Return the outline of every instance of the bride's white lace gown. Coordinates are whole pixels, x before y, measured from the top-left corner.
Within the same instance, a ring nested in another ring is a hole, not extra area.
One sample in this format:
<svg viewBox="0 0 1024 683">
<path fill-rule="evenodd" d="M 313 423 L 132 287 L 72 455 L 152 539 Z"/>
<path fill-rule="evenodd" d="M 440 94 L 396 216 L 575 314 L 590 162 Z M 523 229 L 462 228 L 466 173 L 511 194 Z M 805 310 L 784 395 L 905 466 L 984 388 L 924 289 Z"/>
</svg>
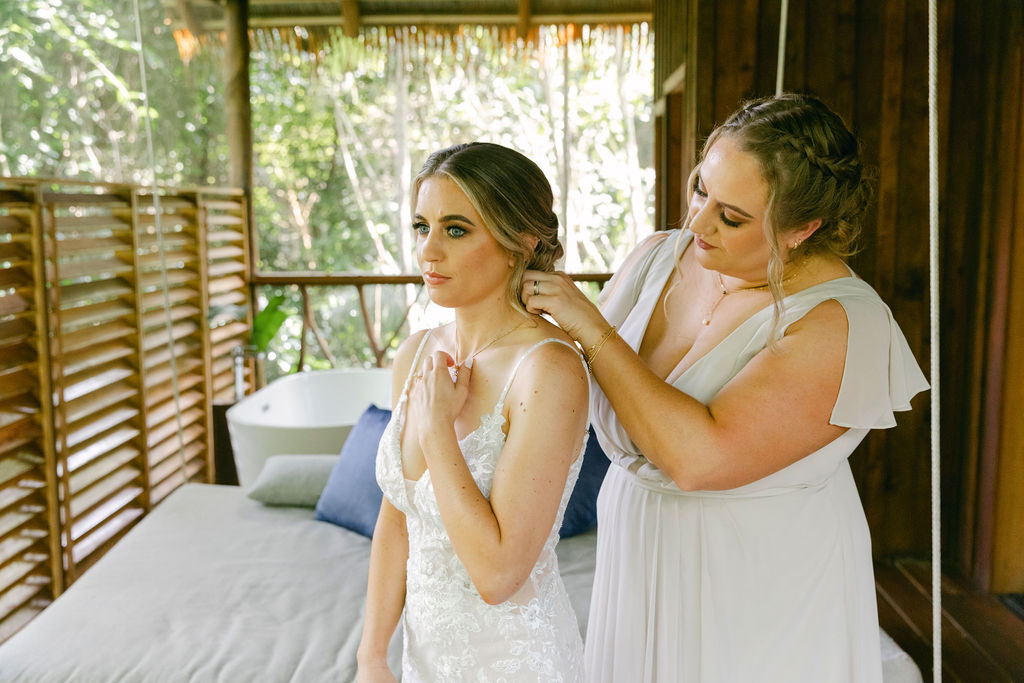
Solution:
<svg viewBox="0 0 1024 683">
<path fill-rule="evenodd" d="M 438 508 L 428 468 L 417 481 L 405 479 L 400 448 L 410 383 L 408 379 L 382 438 L 376 465 L 377 480 L 389 502 L 406 515 L 409 543 L 404 621 L 403 682 L 432 681 L 444 682 L 535 681 L 547 683 L 582 680 L 582 644 L 578 623 L 559 573 L 555 549 L 562 518 L 582 463 L 582 448 L 569 471 L 557 516 L 537 562 L 524 586 L 506 602 L 490 606 L 482 600 L 453 548 Z M 545 343 L 566 343 L 553 338 L 540 341 L 524 353 L 517 362 L 493 410 L 482 417 L 480 426 L 459 442 L 475 483 L 488 497 L 500 453 L 505 442 L 503 404 L 515 374 L 525 357 Z M 420 344 L 412 367 L 416 367 L 429 332 Z"/>
</svg>

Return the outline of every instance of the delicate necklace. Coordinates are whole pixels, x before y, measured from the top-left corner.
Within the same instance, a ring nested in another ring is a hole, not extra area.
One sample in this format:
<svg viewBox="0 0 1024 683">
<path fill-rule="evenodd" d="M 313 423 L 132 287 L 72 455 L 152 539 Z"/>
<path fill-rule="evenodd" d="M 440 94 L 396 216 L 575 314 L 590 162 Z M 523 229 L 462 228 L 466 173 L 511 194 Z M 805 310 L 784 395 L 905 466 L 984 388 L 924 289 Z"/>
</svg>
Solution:
<svg viewBox="0 0 1024 683">
<path fill-rule="evenodd" d="M 709 326 L 715 311 L 724 298 L 729 294 L 741 291 L 751 291 L 769 289 L 769 283 L 765 283 L 761 285 L 752 286 L 740 288 L 731 293 L 725 285 L 721 272 L 715 271 L 720 294 L 706 315 L 700 322 L 705 326 Z M 793 276 L 783 279 L 783 283 L 788 280 Z"/>
<path fill-rule="evenodd" d="M 495 343 L 521 327 L 526 323 L 525 319 L 514 326 L 510 328 L 491 339 L 476 350 L 467 358 L 463 361 L 459 361 L 459 348 L 457 336 L 456 337 L 456 351 L 454 368 L 458 369 L 473 360 L 476 356 Z"/>
</svg>

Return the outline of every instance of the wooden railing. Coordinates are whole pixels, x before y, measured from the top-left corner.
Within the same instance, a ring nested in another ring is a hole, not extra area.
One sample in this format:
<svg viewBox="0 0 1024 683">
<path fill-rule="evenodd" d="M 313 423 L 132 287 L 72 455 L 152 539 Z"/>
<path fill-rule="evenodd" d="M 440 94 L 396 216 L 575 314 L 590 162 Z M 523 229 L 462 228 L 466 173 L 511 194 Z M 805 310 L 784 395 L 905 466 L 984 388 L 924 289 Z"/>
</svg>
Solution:
<svg viewBox="0 0 1024 683">
<path fill-rule="evenodd" d="M 31 179 L 0 179 L 0 641 L 53 600 L 159 501 L 185 481 L 212 481 L 211 403 L 235 397 L 231 350 L 246 341 L 251 322 L 248 277 L 247 207 L 241 190 L 217 188 L 187 189 L 161 188 L 157 196 L 140 186 Z M 210 315 L 224 305 L 246 313 L 236 318 Z"/>
<path fill-rule="evenodd" d="M 308 336 L 312 335 L 322 353 L 332 367 L 337 365 L 313 314 L 309 291 L 310 287 L 336 287 L 341 286 L 354 287 L 357 292 L 360 311 L 369 347 L 372 351 L 377 367 L 385 365 L 386 353 L 402 330 L 414 302 L 407 307 L 398 324 L 386 332 L 376 325 L 370 312 L 366 291 L 368 287 L 387 285 L 403 286 L 412 285 L 423 286 L 421 277 L 417 275 L 336 275 L 312 272 L 254 272 L 250 279 L 254 286 L 294 286 L 298 288 L 302 304 L 302 327 L 299 357 L 295 370 L 302 370 L 307 353 Z M 576 282 L 592 282 L 601 287 L 611 277 L 611 273 L 581 273 L 569 275 Z"/>
</svg>

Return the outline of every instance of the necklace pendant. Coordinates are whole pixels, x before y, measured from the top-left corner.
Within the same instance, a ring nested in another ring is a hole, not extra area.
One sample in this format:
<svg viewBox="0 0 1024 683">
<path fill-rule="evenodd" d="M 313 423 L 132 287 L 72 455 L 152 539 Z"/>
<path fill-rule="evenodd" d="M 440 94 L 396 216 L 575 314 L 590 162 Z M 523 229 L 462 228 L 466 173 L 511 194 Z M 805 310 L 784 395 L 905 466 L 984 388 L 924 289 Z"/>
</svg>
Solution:
<svg viewBox="0 0 1024 683">
<path fill-rule="evenodd" d="M 451 378 L 453 382 L 457 382 L 459 372 L 461 368 L 461 364 L 457 363 L 447 368 L 449 372 Z"/>
</svg>

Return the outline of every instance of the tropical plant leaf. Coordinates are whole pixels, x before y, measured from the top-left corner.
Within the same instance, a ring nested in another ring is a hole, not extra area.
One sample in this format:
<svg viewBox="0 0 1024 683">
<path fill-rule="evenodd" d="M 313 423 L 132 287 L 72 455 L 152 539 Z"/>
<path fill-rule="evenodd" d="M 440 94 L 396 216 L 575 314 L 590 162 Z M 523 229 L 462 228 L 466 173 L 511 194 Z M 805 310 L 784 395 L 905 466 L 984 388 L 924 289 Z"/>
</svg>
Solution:
<svg viewBox="0 0 1024 683">
<path fill-rule="evenodd" d="M 253 319 L 251 342 L 258 352 L 266 352 L 270 342 L 290 315 L 285 311 L 280 309 L 285 299 L 284 295 L 277 295 L 270 298 L 265 306 Z"/>
</svg>

